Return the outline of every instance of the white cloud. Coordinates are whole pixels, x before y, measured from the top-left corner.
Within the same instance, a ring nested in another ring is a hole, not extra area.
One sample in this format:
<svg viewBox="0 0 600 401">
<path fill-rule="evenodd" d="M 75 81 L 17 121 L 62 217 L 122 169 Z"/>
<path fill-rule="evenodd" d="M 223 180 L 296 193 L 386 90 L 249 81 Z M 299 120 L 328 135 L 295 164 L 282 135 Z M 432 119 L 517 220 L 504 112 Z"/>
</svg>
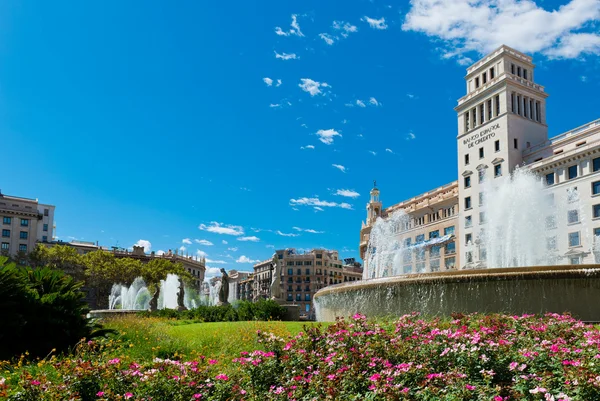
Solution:
<svg viewBox="0 0 600 401">
<path fill-rule="evenodd" d="M 298 227 L 292 227 L 293 229 L 299 231 L 303 231 L 303 229 Z"/>
<path fill-rule="evenodd" d="M 382 105 L 375 99 L 377 98 L 371 97 L 370 96 L 369 103 L 374 106 L 378 106 Z"/>
<path fill-rule="evenodd" d="M 332 45 L 334 42 L 335 41 L 334 37 L 326 33 L 320 33 L 319 36 L 322 39 L 329 45 Z"/>
<path fill-rule="evenodd" d="M 331 145 L 334 141 L 334 137 L 338 136 L 341 137 L 343 136 L 338 132 L 336 130 L 332 129 L 322 130 L 323 129 L 316 131 L 316 134 L 319 138 L 320 141 L 328 145 Z"/>
<path fill-rule="evenodd" d="M 238 247 L 231 247 L 227 248 L 228 250 L 234 252 L 238 251 Z"/>
<path fill-rule="evenodd" d="M 374 156 L 375 156 L 378 154 L 374 151 L 370 150 L 368 152 Z"/>
<path fill-rule="evenodd" d="M 274 249 L 276 247 L 273 245 L 266 245 L 266 248 L 269 248 Z"/>
<path fill-rule="evenodd" d="M 587 77 L 585 76 L 581 76 L 580 79 L 582 82 L 587 82 Z"/>
<path fill-rule="evenodd" d="M 228 244 L 228 241 L 224 240 L 222 240 L 222 244 L 226 244 L 224 245 Z"/>
<path fill-rule="evenodd" d="M 134 246 L 140 246 L 144 247 L 144 252 L 151 252 L 152 245 L 150 241 L 141 239 L 134 244 Z"/>
<path fill-rule="evenodd" d="M 353 198 L 356 198 L 360 196 L 361 195 L 357 192 L 353 190 L 345 189 L 338 189 L 335 194 L 335 195 Z"/>
<path fill-rule="evenodd" d="M 206 246 L 211 246 L 215 245 L 213 243 L 209 241 L 204 239 L 200 240 L 199 239 L 195 239 L 194 242 L 196 242 L 198 244 Z M 191 242 L 190 243 L 191 245 Z"/>
<path fill-rule="evenodd" d="M 201 250 L 197 250 L 196 252 L 197 256 L 206 258 L 208 255 L 207 253 Z"/>
<path fill-rule="evenodd" d="M 279 108 L 282 106 L 279 104 L 270 104 L 269 107 L 272 108 Z"/>
<path fill-rule="evenodd" d="M 245 255 L 241 255 L 236 261 L 238 263 L 256 263 L 260 261 L 258 260 L 252 260 L 246 256 Z"/>
<path fill-rule="evenodd" d="M 278 87 L 282 85 L 282 81 L 281 79 L 277 79 L 276 87 Z"/>
<path fill-rule="evenodd" d="M 324 209 L 320 207 L 316 206 L 314 208 L 315 212 L 320 212 L 324 211 Z"/>
<path fill-rule="evenodd" d="M 295 36 L 304 37 L 304 35 L 301 31 L 299 24 L 297 20 L 297 14 L 293 14 L 292 16 L 292 20 L 291 27 L 289 31 L 285 31 L 280 27 L 276 27 L 275 29 L 275 33 L 280 36 L 291 36 L 291 35 Z"/>
<path fill-rule="evenodd" d="M 376 19 L 365 16 L 361 19 L 361 20 L 368 23 L 372 29 L 384 30 L 388 27 L 385 22 L 385 18 Z"/>
<path fill-rule="evenodd" d="M 284 52 L 280 54 L 275 51 L 275 55 L 276 59 L 288 60 L 293 59 L 299 59 L 299 57 L 294 53 L 288 54 Z"/>
<path fill-rule="evenodd" d="M 316 234 L 321 234 L 325 232 L 323 231 L 319 231 L 312 229 L 307 229 L 303 231 L 306 231 L 304 232 Z"/>
<path fill-rule="evenodd" d="M 364 102 L 362 100 L 358 99 L 357 101 L 356 99 L 356 105 L 362 108 L 365 108 L 366 106 Z"/>
<path fill-rule="evenodd" d="M 259 242 L 260 240 L 258 237 L 254 236 L 247 236 L 243 237 L 238 237 L 237 240 L 242 241 Z"/>
<path fill-rule="evenodd" d="M 183 244 L 191 245 L 192 243 L 191 239 L 189 238 L 184 238 L 182 241 Z"/>
<path fill-rule="evenodd" d="M 268 86 L 272 86 L 273 80 L 270 78 L 266 77 L 264 78 L 263 79 L 264 83 Z"/>
<path fill-rule="evenodd" d="M 295 237 L 299 236 L 299 234 L 291 233 L 284 233 L 278 230 L 275 233 L 278 235 L 288 237 Z"/>
<path fill-rule="evenodd" d="M 158 250 L 156 253 L 156 255 L 160 256 L 165 254 L 165 251 L 163 250 Z"/>
<path fill-rule="evenodd" d="M 349 23 L 342 21 L 334 21 L 333 24 L 333 29 L 340 31 L 342 31 L 341 34 L 343 37 L 347 37 L 349 33 L 354 33 L 358 31 L 357 27 Z"/>
<path fill-rule="evenodd" d="M 410 99 L 414 99 L 416 96 L 413 94 L 409 93 L 408 92 L 406 96 L 410 98 Z"/>
<path fill-rule="evenodd" d="M 330 88 L 331 86 L 325 82 L 321 83 L 307 78 L 301 78 L 301 82 L 298 86 L 304 91 L 309 93 L 312 96 L 319 94 L 325 95 L 326 93 L 321 88 Z"/>
<path fill-rule="evenodd" d="M 406 16 L 402 29 L 406 31 L 422 32 L 436 40 L 441 38 L 445 43 L 442 58 L 454 58 L 466 65 L 471 60 L 464 54 L 470 52 L 487 53 L 503 44 L 509 45 L 527 53 L 541 53 L 550 58 L 576 58 L 583 54 L 600 54 L 600 35 L 595 32 L 581 32 L 591 27 L 600 17 L 600 2 L 596 0 L 572 0 L 556 9 L 549 11 L 539 6 L 533 0 L 485 0 L 463 1 L 412 0 L 410 9 Z"/>
<path fill-rule="evenodd" d="M 345 173 L 346 171 L 346 167 L 342 165 L 336 164 L 332 164 L 333 167 L 336 168 Z"/>
<path fill-rule="evenodd" d="M 303 146 L 299 148 L 303 150 L 308 149 L 315 149 L 314 145 L 306 145 L 308 146 Z"/>
<path fill-rule="evenodd" d="M 231 225 L 225 225 L 222 223 L 212 221 L 209 226 L 204 224 L 200 224 L 198 228 L 201 230 L 219 234 L 233 235 L 236 236 L 243 235 L 244 233 L 243 227 L 239 226 Z"/>
<path fill-rule="evenodd" d="M 206 266 L 205 277 L 205 282 L 207 278 L 209 278 L 220 275 L 221 274 L 220 269 L 219 267 L 214 267 Z"/>
<path fill-rule="evenodd" d="M 334 207 L 352 210 L 352 205 L 344 202 L 339 203 L 328 201 L 321 200 L 317 197 L 307 198 L 309 197 L 305 197 L 297 199 L 290 199 L 290 206 L 312 206 L 321 208 L 324 207 Z"/>
<path fill-rule="evenodd" d="M 182 245 L 179 249 L 182 253 L 186 251 L 187 249 L 186 247 Z"/>
<path fill-rule="evenodd" d="M 394 154 L 394 153 L 390 148 L 386 148 L 385 151 L 389 153 Z"/>
<path fill-rule="evenodd" d="M 416 137 L 417 136 L 413 133 L 411 132 L 407 134 L 406 139 L 407 140 L 414 140 Z"/>
<path fill-rule="evenodd" d="M 206 258 L 206 263 L 217 264 L 227 264 L 227 262 L 222 260 L 213 260 Z"/>
</svg>

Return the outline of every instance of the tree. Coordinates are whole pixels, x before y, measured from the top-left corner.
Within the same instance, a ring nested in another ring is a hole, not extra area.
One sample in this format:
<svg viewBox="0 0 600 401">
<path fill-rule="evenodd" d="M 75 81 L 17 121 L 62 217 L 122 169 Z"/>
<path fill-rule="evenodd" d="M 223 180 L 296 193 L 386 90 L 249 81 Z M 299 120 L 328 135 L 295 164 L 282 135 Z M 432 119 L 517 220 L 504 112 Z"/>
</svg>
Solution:
<svg viewBox="0 0 600 401">
<path fill-rule="evenodd" d="M 141 275 L 145 282 L 150 293 L 153 294 L 150 304 L 150 310 L 156 310 L 158 305 L 158 299 L 160 295 L 160 280 L 166 280 L 168 274 L 174 274 L 178 276 L 182 283 L 190 284 L 193 282 L 193 278 L 191 274 L 185 270 L 182 264 L 178 262 L 174 263 L 166 259 L 156 258 L 143 265 Z M 180 290 L 182 290 L 184 286 L 180 286 Z"/>
<path fill-rule="evenodd" d="M 85 281 L 85 264 L 82 255 L 79 254 L 75 248 L 64 245 L 59 245 L 51 247 L 47 247 L 39 243 L 36 248 L 30 253 L 28 262 L 33 267 L 47 267 L 51 269 L 56 269 L 61 270 L 78 281 Z"/>
</svg>

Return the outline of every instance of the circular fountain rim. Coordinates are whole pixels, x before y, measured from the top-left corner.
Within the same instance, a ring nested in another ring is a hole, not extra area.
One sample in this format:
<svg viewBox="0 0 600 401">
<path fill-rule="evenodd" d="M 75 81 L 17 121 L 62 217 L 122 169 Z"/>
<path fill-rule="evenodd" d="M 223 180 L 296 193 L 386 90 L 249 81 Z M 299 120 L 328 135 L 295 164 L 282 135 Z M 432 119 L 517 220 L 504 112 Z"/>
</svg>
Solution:
<svg viewBox="0 0 600 401">
<path fill-rule="evenodd" d="M 376 286 L 383 287 L 398 285 L 423 284 L 432 284 L 438 282 L 469 282 L 514 279 L 535 279 L 544 276 L 550 276 L 563 278 L 588 276 L 592 274 L 600 274 L 600 264 L 580 264 L 578 265 L 559 265 L 501 268 L 466 269 L 424 273 L 408 274 L 346 282 L 329 286 L 320 290 L 314 295 L 314 299 L 330 294 L 349 291 Z"/>
</svg>

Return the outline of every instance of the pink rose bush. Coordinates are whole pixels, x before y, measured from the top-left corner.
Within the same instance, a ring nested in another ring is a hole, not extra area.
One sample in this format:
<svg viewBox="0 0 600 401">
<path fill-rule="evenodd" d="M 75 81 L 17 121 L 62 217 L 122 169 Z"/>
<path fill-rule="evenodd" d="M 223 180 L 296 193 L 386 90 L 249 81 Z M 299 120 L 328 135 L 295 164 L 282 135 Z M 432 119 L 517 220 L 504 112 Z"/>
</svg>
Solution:
<svg viewBox="0 0 600 401">
<path fill-rule="evenodd" d="M 289 338 L 280 338 L 269 333 L 258 332 L 259 350 L 245 352 L 230 361 L 202 358 L 191 361 L 160 359 L 127 363 L 121 360 L 95 360 L 93 352 L 82 353 L 79 358 L 65 358 L 56 361 L 53 375 L 27 373 L 17 380 L 8 380 L 0 376 L 0 390 L 10 401 L 29 400 L 167 400 L 428 400 L 487 400 L 499 401 L 522 400 L 583 401 L 600 400 L 600 330 L 565 315 L 549 314 L 544 316 L 456 315 L 451 319 L 424 319 L 415 313 L 390 321 L 370 321 L 360 314 L 346 320 L 340 320 L 325 329 L 318 326 L 306 327 L 304 332 Z"/>
</svg>

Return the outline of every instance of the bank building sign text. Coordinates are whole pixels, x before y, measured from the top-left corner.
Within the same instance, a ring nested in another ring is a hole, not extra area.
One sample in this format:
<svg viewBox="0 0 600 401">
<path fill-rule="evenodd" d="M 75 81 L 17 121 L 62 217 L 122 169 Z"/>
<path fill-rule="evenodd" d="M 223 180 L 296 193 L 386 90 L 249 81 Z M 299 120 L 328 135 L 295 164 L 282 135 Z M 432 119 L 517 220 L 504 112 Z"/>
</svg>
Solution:
<svg viewBox="0 0 600 401">
<path fill-rule="evenodd" d="M 463 140 L 463 144 L 468 146 L 469 149 L 474 146 L 482 143 L 491 138 L 495 137 L 495 131 L 501 126 L 497 123 Z"/>
</svg>

